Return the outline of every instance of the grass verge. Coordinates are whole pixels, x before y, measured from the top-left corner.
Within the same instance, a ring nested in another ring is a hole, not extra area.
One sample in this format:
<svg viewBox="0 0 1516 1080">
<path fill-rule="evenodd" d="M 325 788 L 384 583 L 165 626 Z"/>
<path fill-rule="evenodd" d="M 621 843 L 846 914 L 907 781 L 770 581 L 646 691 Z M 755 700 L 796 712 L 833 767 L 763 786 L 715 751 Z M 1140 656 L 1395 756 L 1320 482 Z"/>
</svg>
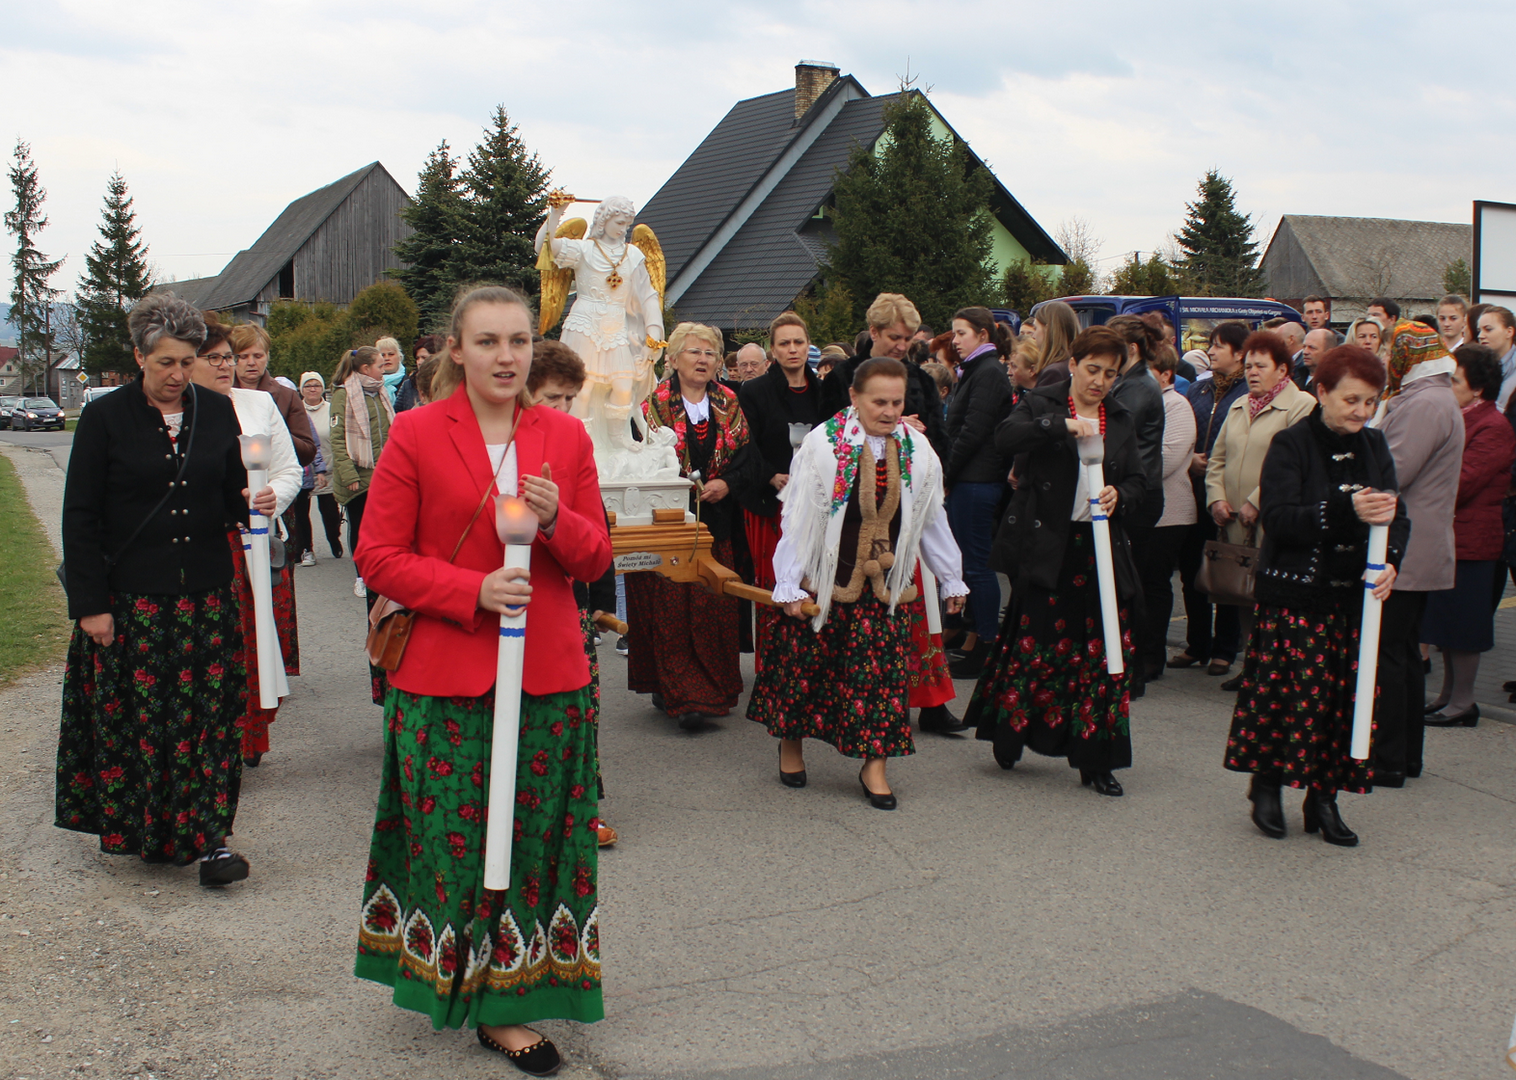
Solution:
<svg viewBox="0 0 1516 1080">
<path fill-rule="evenodd" d="M 0 454 L 0 505 L 8 509 L 0 515 L 0 613 L 0 688 L 37 669 L 63 657 L 72 627 L 66 618 L 66 599 L 53 572 L 56 558 L 40 524 L 32 512 L 23 486 L 10 460 Z"/>
</svg>

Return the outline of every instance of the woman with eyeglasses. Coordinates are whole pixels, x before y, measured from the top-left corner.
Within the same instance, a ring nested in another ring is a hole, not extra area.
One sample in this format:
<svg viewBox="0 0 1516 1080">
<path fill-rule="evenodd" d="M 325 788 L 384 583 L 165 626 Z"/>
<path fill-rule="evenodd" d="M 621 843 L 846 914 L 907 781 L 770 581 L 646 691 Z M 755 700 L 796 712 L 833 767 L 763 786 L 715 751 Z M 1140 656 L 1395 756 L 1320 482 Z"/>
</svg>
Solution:
<svg viewBox="0 0 1516 1080">
<path fill-rule="evenodd" d="M 744 690 L 739 663 L 738 600 L 713 595 L 700 585 L 674 583 L 654 572 L 625 575 L 630 645 L 627 686 L 635 692 L 652 694 L 653 705 L 678 720 L 684 730 L 697 730 L 707 717 L 727 716 Z M 745 490 L 751 465 L 748 427 L 734 392 L 715 381 L 723 358 L 721 333 L 711 327 L 681 322 L 669 338 L 670 372 L 642 406 L 649 428 L 668 428 L 674 432 L 682 476 L 694 480 L 689 507 L 713 534 L 712 556 L 726 567 L 732 565 L 732 533 L 741 521 L 737 496 Z"/>
<path fill-rule="evenodd" d="M 67 654 L 57 762 L 56 825 L 98 835 L 101 851 L 183 866 L 198 861 L 201 886 L 219 887 L 248 877 L 248 861 L 224 846 L 236 818 L 242 765 L 237 724 L 245 691 L 232 558 L 225 538 L 227 522 L 248 520 L 248 500 L 235 411 L 227 398 L 197 390 L 190 378 L 207 331 L 199 312 L 172 293 L 153 293 L 135 305 L 127 320 L 140 377 L 83 411 L 75 434 L 64 496 L 62 528 L 69 616 L 77 621 Z M 277 495 L 267 486 L 252 499 L 258 512 L 273 515 Z"/>
<path fill-rule="evenodd" d="M 276 516 L 283 513 L 299 494 L 303 474 L 293 442 L 275 399 L 265 391 L 244 389 L 233 385 L 236 358 L 229 340 L 230 328 L 220 323 L 214 312 L 204 312 L 207 338 L 198 350 L 191 377 L 196 386 L 231 398 L 242 435 L 265 433 L 273 437 L 269 485 L 276 495 Z M 235 570 L 234 584 L 241 624 L 240 657 L 247 671 L 245 707 L 237 724 L 242 733 L 242 757 L 246 766 L 257 767 L 269 749 L 269 725 L 275 720 L 278 706 L 267 710 L 260 705 L 261 685 L 256 650 L 256 628 L 251 581 L 244 547 L 248 521 L 245 514 L 228 525 L 227 538 Z M 286 676 L 300 675 L 299 652 L 292 558 L 287 551 L 282 566 L 275 571 L 272 594 L 278 643 Z"/>
</svg>

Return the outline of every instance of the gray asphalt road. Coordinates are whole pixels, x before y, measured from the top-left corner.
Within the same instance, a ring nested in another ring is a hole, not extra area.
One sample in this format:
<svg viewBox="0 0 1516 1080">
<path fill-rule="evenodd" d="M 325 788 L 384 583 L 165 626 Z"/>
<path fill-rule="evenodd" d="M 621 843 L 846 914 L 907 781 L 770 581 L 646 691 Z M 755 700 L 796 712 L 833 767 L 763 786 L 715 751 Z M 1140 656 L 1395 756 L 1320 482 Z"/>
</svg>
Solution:
<svg viewBox="0 0 1516 1080">
<path fill-rule="evenodd" d="M 624 837 L 601 861 L 607 1019 L 598 1025 L 543 1024 L 571 1057 L 566 1077 L 794 1078 L 1279 1077 L 1462 1080 L 1510 1075 L 1500 1059 L 1516 1008 L 1516 726 L 1429 731 L 1428 775 L 1407 789 L 1341 800 L 1364 845 L 1343 851 L 1301 834 L 1297 798 L 1289 799 L 1290 838 L 1267 841 L 1247 822 L 1246 779 L 1220 769 L 1230 701 L 1205 674 L 1176 672 L 1134 706 L 1135 768 L 1123 774 L 1127 798 L 1100 799 L 1061 763 L 1037 758 L 1006 774 L 974 740 L 923 736 L 917 756 L 890 767 L 901 809 L 873 812 L 857 790 L 856 766 L 819 747 L 808 751 L 809 788 L 794 792 L 777 783 L 774 744 L 758 726 L 735 716 L 690 736 L 625 690 L 625 666 L 606 641 L 601 653 L 606 687 L 602 748 L 609 793 L 602 810 Z M 252 859 L 253 878 L 224 892 L 202 892 L 188 872 L 99 855 L 92 840 L 50 824 L 60 673 L 44 672 L 0 696 L 0 1076 L 189 1078 L 502 1076 L 511 1070 L 460 1033 L 439 1033 L 351 975 L 357 911 L 383 743 L 360 652 L 364 605 L 351 594 L 351 562 L 328 559 L 298 573 L 303 672 L 272 730 L 273 753 L 246 775 L 235 843 Z"/>
<path fill-rule="evenodd" d="M 73 432 L 33 432 L 0 430 L 0 443 L 29 448 L 45 449 L 51 453 L 60 468 L 66 471 L 73 437 Z"/>
</svg>

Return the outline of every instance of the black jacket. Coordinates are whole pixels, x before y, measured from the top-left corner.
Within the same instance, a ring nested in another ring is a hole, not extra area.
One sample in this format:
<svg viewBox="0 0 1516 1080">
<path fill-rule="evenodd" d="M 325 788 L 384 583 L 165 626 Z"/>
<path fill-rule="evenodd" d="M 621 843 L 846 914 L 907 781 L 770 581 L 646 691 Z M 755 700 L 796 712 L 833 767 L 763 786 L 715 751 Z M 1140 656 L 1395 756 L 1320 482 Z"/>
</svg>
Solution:
<svg viewBox="0 0 1516 1080">
<path fill-rule="evenodd" d="M 805 368 L 806 390 L 802 393 L 793 391 L 782 368 L 776 362 L 763 374 L 739 386 L 738 398 L 747 422 L 752 450 L 752 483 L 744 490 L 741 506 L 753 514 L 776 517 L 780 512 L 778 494 L 771 481 L 775 475 L 788 474 L 794 450 L 791 441 L 791 425 L 804 425 L 808 431 L 833 414 L 823 411 L 821 382 L 807 364 Z"/>
<path fill-rule="evenodd" d="M 1135 427 L 1138 451 L 1146 478 L 1147 487 L 1140 504 L 1128 508 L 1125 520 L 1128 527 L 1152 528 L 1163 515 L 1164 503 L 1163 480 L 1163 441 L 1165 425 L 1165 409 L 1162 389 L 1144 363 L 1133 367 L 1120 376 L 1108 395 L 1107 400 L 1119 402 L 1132 416 Z"/>
<path fill-rule="evenodd" d="M 110 612 L 112 592 L 184 596 L 228 584 L 234 575 L 227 535 L 228 523 L 245 521 L 249 510 L 242 492 L 247 483 L 238 441 L 240 427 L 229 397 L 193 386 L 187 390 L 178 451 L 170 440 L 162 415 L 146 398 L 140 378 L 92 404 L 81 413 L 73 441 L 65 488 L 62 525 L 70 619 Z M 186 471 L 168 499 L 124 552 L 120 549 L 172 485 L 194 424 L 194 441 Z M 120 555 L 112 569 L 106 559 Z"/>
<path fill-rule="evenodd" d="M 1005 456 L 1026 454 L 1010 509 L 996 536 L 991 565 L 1016 568 L 1018 583 L 1030 583 L 1049 590 L 1055 589 L 1069 540 L 1079 467 L 1075 440 L 1066 427 L 1069 411 L 1066 385 L 1028 390 L 1011 416 L 995 432 L 995 444 Z M 1117 488 L 1120 497 L 1110 522 L 1112 546 L 1119 597 L 1130 598 L 1139 590 L 1135 565 L 1121 524 L 1129 507 L 1141 501 L 1146 485 L 1131 417 L 1119 403 L 1106 401 L 1104 483 Z"/>
<path fill-rule="evenodd" d="M 924 424 L 927 438 L 940 460 L 946 460 L 947 442 L 941 398 L 935 380 L 921 368 L 907 361 L 902 361 L 907 371 L 905 415 L 916 415 Z M 850 405 L 849 389 L 857 368 L 870 356 L 867 348 L 863 352 L 837 365 L 822 382 L 822 398 L 823 418 L 829 418 Z M 870 344 L 865 338 L 865 346 Z"/>
<path fill-rule="evenodd" d="M 1357 474 L 1358 482 L 1379 490 L 1398 489 L 1393 458 L 1381 431 L 1365 428 L 1356 436 L 1336 436 L 1320 422 L 1320 407 L 1309 418 L 1278 433 L 1270 444 L 1260 475 L 1260 513 L 1264 536 L 1255 583 L 1255 599 L 1264 605 L 1316 611 L 1344 601 L 1351 607 L 1360 601 L 1369 527 L 1356 516 L 1350 492 L 1341 488 Z M 1398 569 L 1412 528 L 1401 500 L 1388 535 L 1388 561 Z M 1353 468 L 1361 454 L 1362 472 Z"/>
<path fill-rule="evenodd" d="M 945 423 L 949 449 L 944 461 L 944 486 L 949 488 L 958 483 L 1005 483 L 1010 459 L 995 448 L 994 433 L 999 424 L 1009 416 L 1012 408 L 1010 381 L 996 351 L 985 351 L 964 364 L 957 386 L 948 403 Z"/>
</svg>

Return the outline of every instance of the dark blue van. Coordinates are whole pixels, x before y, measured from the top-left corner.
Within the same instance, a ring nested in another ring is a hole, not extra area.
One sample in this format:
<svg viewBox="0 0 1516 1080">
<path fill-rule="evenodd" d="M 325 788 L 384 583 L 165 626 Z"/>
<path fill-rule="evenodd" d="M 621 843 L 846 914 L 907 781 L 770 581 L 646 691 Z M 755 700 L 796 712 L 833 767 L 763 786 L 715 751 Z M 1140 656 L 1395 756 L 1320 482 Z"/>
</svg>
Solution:
<svg viewBox="0 0 1516 1080">
<path fill-rule="evenodd" d="M 1254 329 L 1264 321 L 1278 317 L 1304 325 L 1303 315 L 1288 305 L 1269 299 L 1166 296 L 1153 297 L 1089 295 L 1058 298 L 1075 309 L 1081 328 L 1093 325 L 1102 325 L 1117 314 L 1142 314 L 1152 311 L 1164 311 L 1175 327 L 1181 355 L 1191 349 L 1206 350 L 1212 328 L 1224 320 L 1242 320 Z"/>
</svg>

